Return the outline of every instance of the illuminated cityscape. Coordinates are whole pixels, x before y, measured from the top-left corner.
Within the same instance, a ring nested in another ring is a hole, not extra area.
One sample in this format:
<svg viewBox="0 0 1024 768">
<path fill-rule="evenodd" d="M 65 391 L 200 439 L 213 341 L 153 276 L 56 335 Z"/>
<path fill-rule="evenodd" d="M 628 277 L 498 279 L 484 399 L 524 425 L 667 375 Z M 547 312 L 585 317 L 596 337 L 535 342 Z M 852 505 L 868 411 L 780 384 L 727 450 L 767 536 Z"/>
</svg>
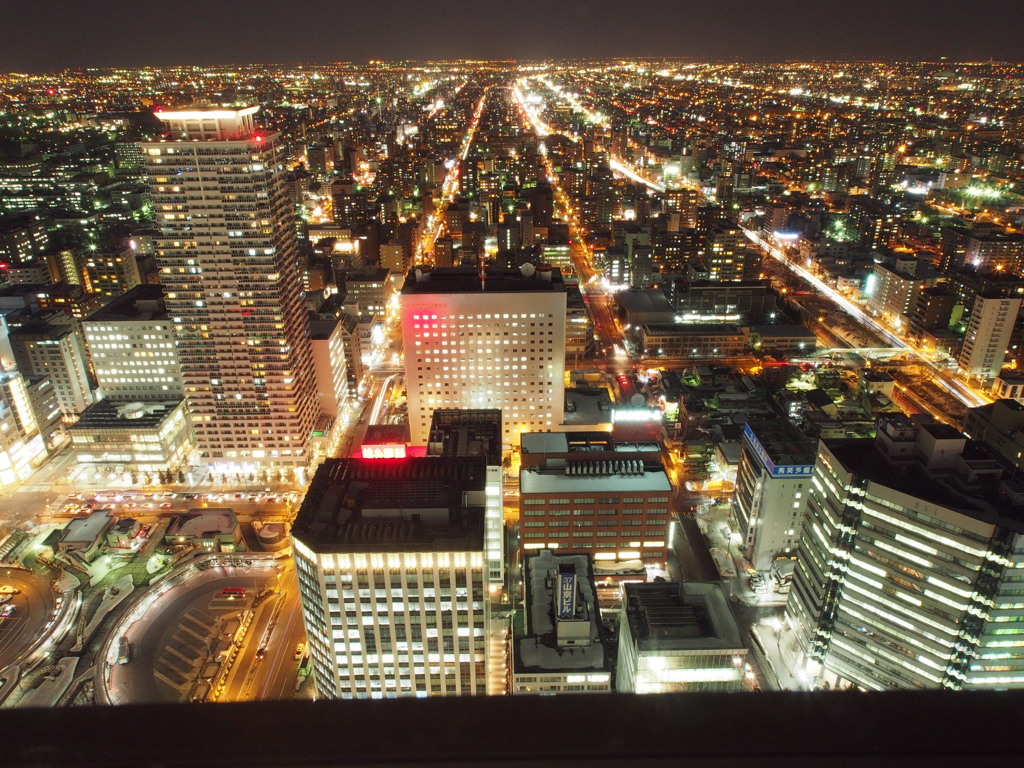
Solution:
<svg viewBox="0 0 1024 768">
<path fill-rule="evenodd" d="M 84 68 L 0 75 L 0 696 L 4 708 L 296 700 L 588 695 L 798 691 L 1005 691 L 1024 688 L 1024 272 L 1024 64 L 996 60 L 785 60 L 768 63 L 653 57 Z"/>
</svg>

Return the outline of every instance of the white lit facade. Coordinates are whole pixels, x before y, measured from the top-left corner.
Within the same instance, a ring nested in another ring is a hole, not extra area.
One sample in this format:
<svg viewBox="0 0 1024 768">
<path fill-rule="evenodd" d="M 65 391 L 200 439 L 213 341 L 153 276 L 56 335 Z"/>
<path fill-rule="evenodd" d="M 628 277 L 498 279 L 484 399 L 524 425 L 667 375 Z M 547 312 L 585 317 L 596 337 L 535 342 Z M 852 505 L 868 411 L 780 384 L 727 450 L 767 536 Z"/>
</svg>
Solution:
<svg viewBox="0 0 1024 768">
<path fill-rule="evenodd" d="M 320 412 L 337 420 L 342 414 L 351 396 L 349 388 L 348 369 L 346 357 L 344 326 L 339 319 L 317 320 L 311 322 L 311 346 Z"/>
<path fill-rule="evenodd" d="M 141 313 L 133 317 L 119 316 L 104 309 L 84 321 L 82 325 L 97 381 L 104 398 L 122 401 L 163 401 L 182 397 L 184 392 L 181 369 L 171 321 L 165 312 Z"/>
<path fill-rule="evenodd" d="M 491 625 L 483 503 L 486 468 L 484 457 L 426 457 L 395 459 L 327 459 L 316 471 L 291 531 L 303 615 L 319 697 L 348 699 L 475 695 L 504 692 L 504 654 L 492 664 Z"/>
<path fill-rule="evenodd" d="M 807 493 L 813 469 L 813 452 L 802 442 L 799 431 L 777 423 L 749 423 L 744 426 L 733 507 L 740 531 L 744 536 L 749 560 L 756 570 L 767 572 L 776 557 L 793 558 L 797 552 Z"/>
<path fill-rule="evenodd" d="M 483 695 L 487 694 L 486 631 L 489 619 L 484 552 L 370 552 L 316 553 L 296 538 L 293 543 L 309 645 L 320 697 L 334 698 L 384 698 L 453 695 Z"/>
<path fill-rule="evenodd" d="M 958 368 L 967 377 L 979 377 L 988 383 L 999 373 L 1005 360 L 1012 333 L 1023 300 L 1019 297 L 1004 298 L 978 296 L 973 307 L 958 362 Z"/>
<path fill-rule="evenodd" d="M 446 270 L 435 270 L 430 283 L 418 285 L 410 292 L 411 275 L 400 298 L 411 440 L 419 446 L 427 441 L 432 411 L 437 408 L 498 408 L 502 411 L 504 444 L 517 446 L 521 432 L 550 431 L 562 422 L 564 390 L 566 292 L 552 289 L 549 283 L 535 289 L 502 291 L 497 288 L 464 292 L 445 292 L 445 283 L 437 281 L 436 275 Z"/>
<path fill-rule="evenodd" d="M 915 689 L 992 690 L 1024 687 L 1024 544 L 1021 524 L 1001 516 L 1013 529 L 986 522 L 985 502 L 978 501 L 978 516 L 956 509 L 957 494 L 946 487 L 904 483 L 894 472 L 885 480 L 886 461 L 864 440 L 843 446 L 839 441 L 819 445 L 787 618 L 803 656 L 803 672 L 839 688 L 849 685 L 871 690 Z M 879 436 L 898 452 L 902 444 L 911 456 L 916 438 L 910 429 L 883 434 Z"/>
<path fill-rule="evenodd" d="M 186 399 L 203 461 L 236 468 L 249 466 L 305 467 L 310 436 L 318 413 L 305 306 L 301 294 L 302 280 L 297 257 L 293 206 L 285 186 L 285 145 L 279 134 L 262 134 L 252 125 L 256 106 L 239 110 L 197 109 L 157 114 L 169 127 L 168 139 L 140 143 L 160 234 L 155 240 L 155 253 L 182 368 Z"/>
</svg>

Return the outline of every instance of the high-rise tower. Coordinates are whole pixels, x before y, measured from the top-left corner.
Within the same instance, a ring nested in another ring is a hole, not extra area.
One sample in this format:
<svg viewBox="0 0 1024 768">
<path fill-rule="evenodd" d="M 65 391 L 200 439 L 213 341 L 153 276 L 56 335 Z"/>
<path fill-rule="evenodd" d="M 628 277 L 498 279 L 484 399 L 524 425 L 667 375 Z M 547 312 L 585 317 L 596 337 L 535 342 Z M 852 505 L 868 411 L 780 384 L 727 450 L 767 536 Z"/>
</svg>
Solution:
<svg viewBox="0 0 1024 768">
<path fill-rule="evenodd" d="M 141 143 L 160 234 L 156 242 L 156 256 L 181 362 L 185 392 L 203 461 L 238 469 L 266 467 L 303 467 L 307 462 L 307 446 L 317 413 L 308 322 L 302 298 L 292 210 L 284 182 L 284 143 L 279 134 L 258 132 L 252 120 L 258 106 L 241 109 L 196 109 L 158 113 L 169 130 L 162 139 Z"/>
</svg>

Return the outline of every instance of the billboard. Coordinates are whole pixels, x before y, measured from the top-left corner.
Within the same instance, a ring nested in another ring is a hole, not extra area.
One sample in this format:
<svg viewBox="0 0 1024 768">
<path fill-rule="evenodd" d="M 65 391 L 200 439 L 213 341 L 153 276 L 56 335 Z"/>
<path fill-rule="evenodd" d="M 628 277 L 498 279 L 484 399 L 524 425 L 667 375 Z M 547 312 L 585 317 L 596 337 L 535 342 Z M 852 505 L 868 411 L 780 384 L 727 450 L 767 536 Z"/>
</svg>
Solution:
<svg viewBox="0 0 1024 768">
<path fill-rule="evenodd" d="M 557 601 L 557 619 L 571 619 L 575 617 L 576 611 L 576 573 L 561 573 L 558 578 Z"/>
</svg>

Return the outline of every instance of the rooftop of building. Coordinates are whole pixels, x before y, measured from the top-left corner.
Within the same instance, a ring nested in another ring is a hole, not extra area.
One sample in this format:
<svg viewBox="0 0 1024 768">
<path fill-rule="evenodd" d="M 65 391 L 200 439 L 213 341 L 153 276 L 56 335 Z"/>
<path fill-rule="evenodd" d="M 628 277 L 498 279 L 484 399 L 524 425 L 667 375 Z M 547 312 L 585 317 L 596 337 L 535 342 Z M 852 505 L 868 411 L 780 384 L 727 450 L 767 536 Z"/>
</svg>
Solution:
<svg viewBox="0 0 1024 768">
<path fill-rule="evenodd" d="M 609 670 L 610 658 L 603 643 L 604 637 L 594 583 L 594 578 L 589 557 L 583 554 L 557 555 L 550 550 L 539 550 L 525 560 L 526 614 L 526 631 L 516 633 L 514 641 L 515 665 L 516 673 L 548 673 L 584 670 Z M 572 567 L 576 575 L 577 599 L 582 601 L 580 614 L 589 626 L 588 636 L 589 644 L 559 648 L 557 640 L 557 621 L 554 601 L 560 567 Z"/>
<path fill-rule="evenodd" d="M 762 325 L 750 326 L 750 333 L 765 337 L 788 338 L 797 338 L 801 339 L 810 338 L 816 338 L 814 332 L 803 325 L 797 324 L 770 324 Z"/>
<path fill-rule="evenodd" d="M 416 267 L 408 273 L 402 289 L 402 294 L 435 294 L 488 292 L 495 293 L 518 292 L 565 292 L 565 286 L 559 268 L 536 267 L 530 263 L 516 269 L 495 267 L 485 267 L 485 280 L 481 281 L 478 268 L 472 267 L 448 267 L 442 268 Z"/>
<path fill-rule="evenodd" d="M 643 324 L 642 327 L 645 334 L 670 334 L 682 336 L 732 336 L 739 337 L 743 335 L 741 329 L 734 324 L 720 323 L 697 323 L 691 324 Z"/>
<path fill-rule="evenodd" d="M 1024 508 L 1011 504 L 999 481 L 1006 482 L 1006 473 L 1002 471 L 1003 465 L 982 445 L 953 430 L 965 442 L 961 457 L 967 468 L 972 464 L 990 474 L 995 473 L 997 482 L 959 483 L 955 470 L 930 471 L 918 461 L 911 460 L 894 463 L 888 461 L 880 450 L 876 450 L 877 438 L 843 439 L 822 439 L 823 443 L 847 472 L 893 490 L 988 524 L 994 524 L 1024 534 Z M 954 434 L 939 429 L 938 439 L 954 439 Z"/>
<path fill-rule="evenodd" d="M 94 509 L 86 516 L 73 519 L 68 523 L 60 537 L 60 541 L 65 544 L 81 543 L 90 544 L 103 534 L 113 525 L 115 519 L 110 509 Z"/>
<path fill-rule="evenodd" d="M 233 534 L 238 524 L 234 511 L 227 508 L 208 508 L 210 509 L 191 510 L 186 514 L 175 515 L 172 520 L 166 532 L 164 537 L 182 537 L 186 539 L 198 539 Z"/>
<path fill-rule="evenodd" d="M 739 627 L 721 584 L 716 582 L 655 582 L 639 584 L 623 584 L 625 617 L 629 624 L 630 633 L 640 652 L 719 650 L 745 648 Z"/>
<path fill-rule="evenodd" d="M 86 318 L 86 322 L 164 321 L 168 319 L 162 285 L 140 284 L 110 301 L 103 307 Z"/>
<path fill-rule="evenodd" d="M 292 528 L 292 536 L 316 552 L 482 551 L 483 546 L 484 509 L 468 500 L 468 495 L 483 494 L 486 480 L 486 460 L 482 457 L 440 457 L 431 456 L 397 459 L 328 459 L 317 469 Z"/>
<path fill-rule="evenodd" d="M 523 467 L 518 475 L 521 494 L 566 494 L 600 492 L 671 492 L 671 484 L 663 467 L 654 468 L 639 458 L 625 458 L 619 459 L 602 459 L 575 461 L 551 460 L 545 467 Z"/>
<path fill-rule="evenodd" d="M 390 270 L 386 268 L 365 267 L 367 268 L 349 269 L 343 271 L 343 278 L 345 283 L 369 283 L 373 282 L 382 283 L 386 281 L 390 274 Z"/>
<path fill-rule="evenodd" d="M 500 465 L 502 460 L 502 415 L 500 409 L 434 409 L 432 416 L 428 439 L 428 453 L 435 456 L 460 457 L 483 456 L 491 466 Z"/>
<path fill-rule="evenodd" d="M 340 319 L 336 317 L 314 317 L 309 320 L 310 330 L 310 338 L 313 340 L 322 340 L 329 339 L 336 329 L 340 322 Z"/>
<path fill-rule="evenodd" d="M 564 402 L 563 423 L 567 425 L 593 425 L 610 423 L 612 418 L 612 409 L 613 405 L 609 391 L 602 387 L 576 387 L 564 389 Z"/>
<path fill-rule="evenodd" d="M 154 402 L 118 402 L 108 399 L 104 399 L 87 407 L 82 413 L 78 421 L 70 427 L 71 432 L 104 429 L 139 429 L 152 430 L 158 428 L 182 403 L 182 399 L 172 399 Z"/>
<path fill-rule="evenodd" d="M 756 438 L 775 465 L 802 465 L 813 464 L 815 460 L 815 445 L 798 429 L 787 421 L 776 420 L 772 421 L 751 421 L 746 425 Z"/>
<path fill-rule="evenodd" d="M 874 369 L 861 369 L 860 374 L 866 382 L 875 383 L 885 383 L 894 381 L 893 377 L 887 372 Z"/>
</svg>

